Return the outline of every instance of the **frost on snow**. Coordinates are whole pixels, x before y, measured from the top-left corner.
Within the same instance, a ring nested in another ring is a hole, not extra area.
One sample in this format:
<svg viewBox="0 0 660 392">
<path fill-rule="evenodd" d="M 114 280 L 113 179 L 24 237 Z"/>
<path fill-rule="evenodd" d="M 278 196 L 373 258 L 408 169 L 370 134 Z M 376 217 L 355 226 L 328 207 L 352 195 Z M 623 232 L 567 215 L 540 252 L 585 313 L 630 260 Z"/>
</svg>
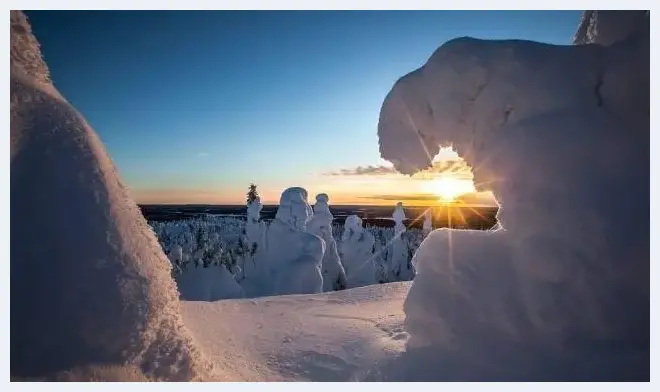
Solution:
<svg viewBox="0 0 660 392">
<path fill-rule="evenodd" d="M 323 193 L 316 196 L 316 203 L 313 208 L 314 214 L 307 225 L 307 231 L 323 239 L 326 245 L 322 263 L 322 271 L 324 286 L 323 291 L 331 291 L 342 290 L 346 288 L 346 275 L 337 250 L 337 243 L 332 235 L 332 226 L 333 216 L 329 208 L 329 199 L 328 195 Z"/>
<path fill-rule="evenodd" d="M 372 284 L 376 279 L 376 267 L 374 263 L 374 255 L 373 253 L 375 242 L 374 236 L 363 228 L 361 219 L 355 215 L 349 215 L 346 219 L 344 226 L 340 251 L 347 278 L 347 287 L 352 288 Z"/>
<path fill-rule="evenodd" d="M 60 95 L 51 82 L 37 42 L 24 13 L 11 10 L 10 86 L 11 146 L 10 262 L 11 298 L 10 374 L 17 377 L 47 377 L 88 365 L 136 367 L 150 378 L 169 380 L 191 380 L 206 376 L 210 368 L 196 349 L 181 319 L 177 289 L 170 275 L 171 265 L 138 208 L 130 198 L 100 140 L 82 116 Z M 40 231 L 35 245 L 35 227 Z"/>
<path fill-rule="evenodd" d="M 280 202 L 275 218 L 270 224 L 266 232 L 266 262 L 270 272 L 270 279 L 272 286 L 271 295 L 319 293 L 323 291 L 322 262 L 325 250 L 325 242 L 320 238 L 312 234 L 305 232 L 306 226 L 312 215 L 312 209 L 307 201 L 308 194 L 305 189 L 298 187 L 293 187 L 285 190 L 281 195 Z M 265 280 L 262 285 L 268 285 Z"/>
<path fill-rule="evenodd" d="M 629 34 L 611 45 L 556 46 L 519 40 L 494 41 L 460 38 L 440 46 L 423 67 L 399 79 L 383 102 L 378 129 L 381 155 L 406 174 L 427 168 L 440 145 L 451 144 L 473 169 L 478 190 L 492 189 L 501 206 L 498 219 L 503 229 L 493 232 L 436 229 L 424 240 L 415 257 L 418 272 L 405 303 L 406 325 L 411 335 L 404 361 L 409 367 L 403 379 L 600 380 L 649 379 L 649 182 L 649 51 L 648 14 L 630 30 L 625 13 L 608 14 L 608 23 L 598 24 L 594 43 L 624 23 Z"/>
</svg>

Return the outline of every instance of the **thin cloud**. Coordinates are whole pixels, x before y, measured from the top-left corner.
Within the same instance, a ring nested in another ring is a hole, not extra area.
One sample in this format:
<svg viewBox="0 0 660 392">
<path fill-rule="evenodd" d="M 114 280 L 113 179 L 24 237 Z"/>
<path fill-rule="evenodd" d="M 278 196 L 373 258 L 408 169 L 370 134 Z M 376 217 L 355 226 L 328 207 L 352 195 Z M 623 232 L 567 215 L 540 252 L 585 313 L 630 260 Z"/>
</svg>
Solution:
<svg viewBox="0 0 660 392">
<path fill-rule="evenodd" d="M 350 169 L 342 169 L 335 172 L 331 172 L 323 173 L 323 175 L 328 176 L 350 176 L 373 175 L 380 175 L 395 174 L 398 172 L 392 167 L 388 167 L 380 165 L 375 166 L 371 165 L 365 167 L 361 166 Z"/>
<path fill-rule="evenodd" d="M 471 168 L 461 159 L 458 160 L 442 160 L 433 162 L 433 166 L 414 175 L 413 177 L 422 178 L 439 174 L 451 174 L 462 177 L 472 178 Z M 322 173 L 326 176 L 373 176 L 399 174 L 393 167 L 381 165 L 370 165 L 368 166 L 360 166 L 350 169 L 342 169 L 338 171 Z"/>
<path fill-rule="evenodd" d="M 199 152 L 195 155 L 198 157 L 207 157 L 209 154 L 206 152 Z"/>
</svg>

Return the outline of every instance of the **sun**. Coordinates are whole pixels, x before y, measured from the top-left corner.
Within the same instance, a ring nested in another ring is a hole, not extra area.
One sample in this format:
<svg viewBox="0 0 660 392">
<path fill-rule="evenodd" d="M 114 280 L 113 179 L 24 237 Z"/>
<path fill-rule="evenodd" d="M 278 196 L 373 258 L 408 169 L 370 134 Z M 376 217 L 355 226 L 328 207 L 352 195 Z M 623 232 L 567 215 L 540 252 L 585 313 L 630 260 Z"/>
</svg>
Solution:
<svg viewBox="0 0 660 392">
<path fill-rule="evenodd" d="M 474 192 L 475 190 L 471 180 L 465 179 L 454 178 L 446 176 L 442 176 L 426 182 L 425 186 L 427 192 L 437 195 L 441 202 L 450 202 L 455 200 L 459 196 L 466 193 Z"/>
</svg>

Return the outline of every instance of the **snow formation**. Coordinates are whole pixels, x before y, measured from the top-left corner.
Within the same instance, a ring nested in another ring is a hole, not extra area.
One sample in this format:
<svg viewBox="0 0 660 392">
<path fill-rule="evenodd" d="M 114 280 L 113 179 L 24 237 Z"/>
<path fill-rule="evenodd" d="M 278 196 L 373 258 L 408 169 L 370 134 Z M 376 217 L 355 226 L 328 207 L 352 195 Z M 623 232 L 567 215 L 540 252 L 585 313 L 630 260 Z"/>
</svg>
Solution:
<svg viewBox="0 0 660 392">
<path fill-rule="evenodd" d="M 246 241 L 248 249 L 248 253 L 244 258 L 244 262 L 242 266 L 242 275 L 244 279 L 253 280 L 259 279 L 260 274 L 262 274 L 263 262 L 263 258 L 265 243 L 266 223 L 260 219 L 260 213 L 263 207 L 258 195 L 255 200 L 247 204 L 247 218 L 245 230 L 246 234 Z"/>
<path fill-rule="evenodd" d="M 414 267 L 409 262 L 409 250 L 406 241 L 402 238 L 407 229 L 403 222 L 406 217 L 402 202 L 398 202 L 393 213 L 392 218 L 395 223 L 394 231 L 395 235 L 391 245 L 391 250 L 388 254 L 389 274 L 389 281 L 411 280 L 415 275 Z"/>
<path fill-rule="evenodd" d="M 430 208 L 424 212 L 424 216 L 423 231 L 427 233 L 433 230 L 432 223 L 432 212 Z"/>
<path fill-rule="evenodd" d="M 307 225 L 307 231 L 323 239 L 326 245 L 322 263 L 323 287 L 323 292 L 341 290 L 346 289 L 346 274 L 338 253 L 337 244 L 332 234 L 332 226 L 333 216 L 329 208 L 329 196 L 323 193 L 316 196 L 316 203 L 313 209 L 315 213 Z"/>
<path fill-rule="evenodd" d="M 501 205 L 498 217 L 502 230 L 489 232 L 437 229 L 423 241 L 414 259 L 418 272 L 405 303 L 406 327 L 411 335 L 399 371 L 400 379 L 431 380 L 639 380 L 649 379 L 649 184 L 649 40 L 647 15 L 631 29 L 627 14 L 613 13 L 603 17 L 591 41 L 613 45 L 556 46 L 520 40 L 493 41 L 459 38 L 442 45 L 422 67 L 397 81 L 382 105 L 378 129 L 381 155 L 403 173 L 413 173 L 429 166 L 440 145 L 451 144 L 473 169 L 477 190 L 491 189 Z"/>
<path fill-rule="evenodd" d="M 293 187 L 285 190 L 281 195 L 280 202 L 275 218 L 268 227 L 266 234 L 266 262 L 270 270 L 269 280 L 263 279 L 263 287 L 267 290 L 270 281 L 272 285 L 270 293 L 262 295 L 304 294 L 319 293 L 323 291 L 322 262 L 325 251 L 325 244 L 323 240 L 315 235 L 305 232 L 307 224 L 312 216 L 312 209 L 307 201 L 308 194 L 305 189 L 298 187 Z"/>
<path fill-rule="evenodd" d="M 349 215 L 345 221 L 340 251 L 346 274 L 348 288 L 358 287 L 372 284 L 377 280 L 376 271 L 376 267 L 373 254 L 375 242 L 374 236 L 363 228 L 361 219 L 355 215 Z"/>
<path fill-rule="evenodd" d="M 48 378 L 89 365 L 138 369 L 149 378 L 165 380 L 193 380 L 208 376 L 210 368 L 195 347 L 181 319 L 177 288 L 170 275 L 171 265 L 138 208 L 130 198 L 99 138 L 81 115 L 63 98 L 50 81 L 48 70 L 25 15 L 19 11 L 11 11 L 10 86 L 11 146 L 10 263 L 11 277 L 10 352 L 11 376 L 23 378 Z M 39 228 L 39 237 L 35 237 L 35 227 Z"/>
</svg>

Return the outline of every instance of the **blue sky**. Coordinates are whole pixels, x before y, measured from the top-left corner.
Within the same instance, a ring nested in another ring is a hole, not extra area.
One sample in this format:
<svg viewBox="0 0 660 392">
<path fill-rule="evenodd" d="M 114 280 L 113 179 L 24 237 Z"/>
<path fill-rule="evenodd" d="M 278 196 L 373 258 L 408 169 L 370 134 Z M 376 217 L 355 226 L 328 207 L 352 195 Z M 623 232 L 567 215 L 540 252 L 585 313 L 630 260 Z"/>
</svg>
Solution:
<svg viewBox="0 0 660 392">
<path fill-rule="evenodd" d="M 103 140 L 122 177 L 139 202 L 172 202 L 241 203 L 249 183 L 254 180 L 270 202 L 285 186 L 318 186 L 323 173 L 354 167 L 379 164 L 377 124 L 381 103 L 394 82 L 401 76 L 421 66 L 439 45 L 458 36 L 498 39 L 514 38 L 568 45 L 579 20 L 580 11 L 398 12 L 331 12 L 111 11 L 27 12 L 58 90 L 84 115 Z"/>
</svg>

